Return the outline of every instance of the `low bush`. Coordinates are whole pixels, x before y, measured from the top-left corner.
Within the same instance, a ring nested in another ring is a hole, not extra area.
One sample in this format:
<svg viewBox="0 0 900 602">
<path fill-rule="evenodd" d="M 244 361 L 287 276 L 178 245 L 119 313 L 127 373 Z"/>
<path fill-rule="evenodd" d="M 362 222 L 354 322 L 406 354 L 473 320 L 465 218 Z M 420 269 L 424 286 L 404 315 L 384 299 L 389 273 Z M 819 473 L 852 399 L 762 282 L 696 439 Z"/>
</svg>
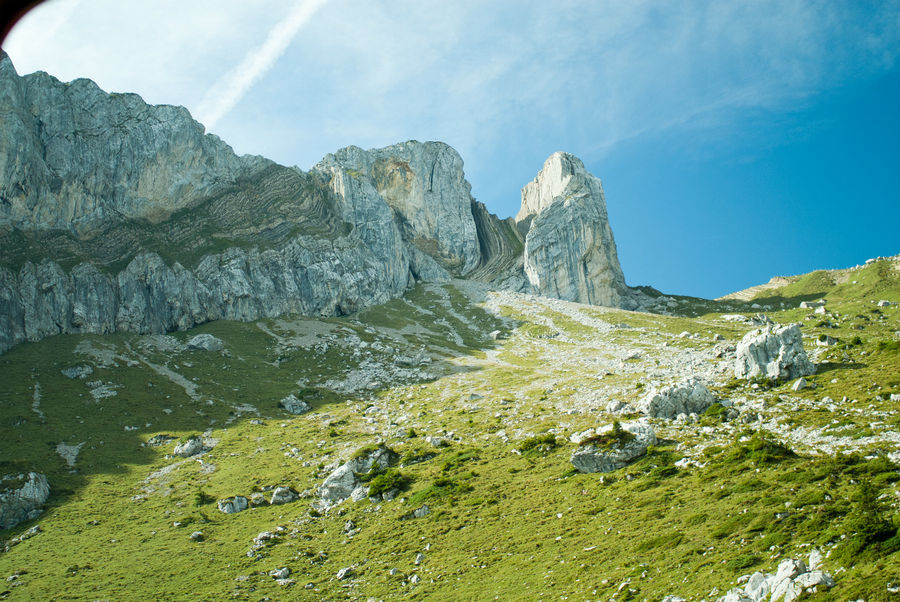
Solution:
<svg viewBox="0 0 900 602">
<path fill-rule="evenodd" d="M 527 453 L 531 453 L 541 455 L 545 455 L 557 447 L 558 443 L 555 435 L 549 434 L 539 435 L 525 439 L 517 448 L 520 452 Z"/>
</svg>

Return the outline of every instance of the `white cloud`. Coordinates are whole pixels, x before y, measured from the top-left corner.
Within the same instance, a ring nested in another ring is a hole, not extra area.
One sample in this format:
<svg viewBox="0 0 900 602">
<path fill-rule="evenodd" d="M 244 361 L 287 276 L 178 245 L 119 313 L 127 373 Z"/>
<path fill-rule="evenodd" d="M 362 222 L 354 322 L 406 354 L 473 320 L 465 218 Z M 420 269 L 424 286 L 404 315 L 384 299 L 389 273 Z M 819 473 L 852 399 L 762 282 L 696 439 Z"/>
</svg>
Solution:
<svg viewBox="0 0 900 602">
<path fill-rule="evenodd" d="M 308 23 L 318 9 L 325 4 L 327 0 L 300 0 L 288 16 L 273 27 L 262 44 L 248 52 L 240 63 L 224 76 L 207 92 L 197 109 L 197 118 L 210 129 L 241 100 L 250 88 L 264 75 L 270 70 L 285 51 L 301 28 Z"/>
</svg>

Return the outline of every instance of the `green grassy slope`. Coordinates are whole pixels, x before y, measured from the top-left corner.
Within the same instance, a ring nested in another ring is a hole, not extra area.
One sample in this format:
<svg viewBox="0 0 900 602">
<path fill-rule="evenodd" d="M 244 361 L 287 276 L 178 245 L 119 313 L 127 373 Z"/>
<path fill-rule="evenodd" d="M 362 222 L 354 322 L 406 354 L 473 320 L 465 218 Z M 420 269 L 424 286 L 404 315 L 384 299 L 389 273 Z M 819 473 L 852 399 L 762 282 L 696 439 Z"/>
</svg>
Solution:
<svg viewBox="0 0 900 602">
<path fill-rule="evenodd" d="M 0 539 L 12 539 L 38 524 L 40 532 L 0 554 L 0 578 L 0 597 L 8 599 L 523 599 L 659 599 L 670 593 L 697 600 L 722 596 L 739 576 L 758 570 L 773 571 L 780 558 L 806 556 L 814 546 L 831 555 L 823 563 L 838 585 L 819 599 L 890 600 L 889 583 L 900 583 L 897 464 L 900 407 L 889 396 L 900 393 L 900 308 L 875 306 L 878 299 L 900 300 L 898 273 L 876 263 L 845 282 L 827 284 L 814 275 L 753 301 L 778 322 L 798 321 L 821 370 L 808 380 L 817 388 L 794 392 L 788 383 L 735 383 L 714 346 L 735 344 L 751 326 L 721 319 L 722 313 L 757 313 L 751 303 L 683 301 L 679 315 L 657 316 L 484 291 L 466 283 L 418 286 L 401 299 L 340 319 L 287 318 L 248 324 L 220 322 L 169 336 L 61 336 L 18 347 L 0 357 L 0 476 L 36 469 L 49 477 L 53 493 L 43 517 L 4 533 Z M 690 373 L 702 374 L 721 398 L 760 415 L 761 421 L 726 420 L 715 408 L 693 425 L 652 420 L 661 441 L 645 458 L 609 475 L 573 472 L 569 435 L 615 420 L 605 409 L 611 398 L 633 403 L 655 383 L 666 384 Z M 360 448 L 382 441 L 404 457 L 398 468 L 405 488 L 393 502 L 347 501 L 325 512 L 316 504 L 315 490 L 332 470 Z M 302 493 L 299 501 L 226 515 L 217 511 L 214 499 L 269 491 L 280 484 Z M 155 434 L 180 438 L 202 433 L 218 442 L 207 454 L 187 460 L 170 456 L 174 444 L 146 446 Z M 202 331 L 223 339 L 226 353 L 185 350 L 177 346 Z M 312 412 L 291 416 L 276 405 L 290 392 L 311 402 Z M 796 308 L 797 300 L 813 294 L 829 300 L 825 316 Z M 73 468 L 56 452 L 58 443 L 83 444 Z M 68 379 L 59 370 L 84 364 L 94 369 L 85 379 Z M 265 530 L 276 536 L 250 557 L 254 537 Z M 280 585 L 267 572 L 289 567 L 293 584 Z M 820 333 L 838 339 L 831 347 L 816 347 Z M 425 503 L 431 511 L 422 518 L 405 518 Z M 338 570 L 353 566 L 353 576 L 338 581 Z M 439 437 L 450 445 L 435 448 L 427 437 Z M 687 456 L 695 462 L 685 469 L 674 464 Z M 203 542 L 189 539 L 199 529 Z"/>
</svg>

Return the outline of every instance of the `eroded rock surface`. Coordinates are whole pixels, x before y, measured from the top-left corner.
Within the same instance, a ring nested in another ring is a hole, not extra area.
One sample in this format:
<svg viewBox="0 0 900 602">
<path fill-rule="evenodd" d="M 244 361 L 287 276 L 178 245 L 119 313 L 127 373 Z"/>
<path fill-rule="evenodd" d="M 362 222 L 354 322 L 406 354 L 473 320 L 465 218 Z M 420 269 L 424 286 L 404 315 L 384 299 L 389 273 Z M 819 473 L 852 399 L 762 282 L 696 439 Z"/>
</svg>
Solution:
<svg viewBox="0 0 900 602">
<path fill-rule="evenodd" d="M 525 230 L 524 271 L 533 290 L 539 294 L 577 302 L 620 307 L 627 291 L 608 218 L 604 193 L 600 180 L 588 173 L 580 159 L 566 153 L 558 152 L 550 156 L 535 179 L 522 189 L 522 207 L 515 219 L 521 230 Z"/>
<path fill-rule="evenodd" d="M 385 469 L 397 461 L 399 456 L 392 450 L 382 445 L 372 450 L 358 455 L 336 469 L 326 478 L 319 490 L 319 495 L 324 501 L 334 503 L 339 502 L 352 496 L 360 499 L 364 498 L 368 490 L 358 476 L 367 473 L 375 466 Z"/>
<path fill-rule="evenodd" d="M 614 441 L 607 443 L 597 441 L 598 436 L 609 435 L 613 430 L 613 426 L 609 425 L 598 429 L 592 433 L 582 433 L 580 439 L 578 447 L 571 457 L 572 464 L 579 471 L 584 473 L 611 472 L 622 468 L 645 453 L 649 446 L 656 444 L 657 440 L 655 432 L 648 424 L 640 423 L 623 424 L 622 428 L 627 435 L 620 441 Z"/>
<path fill-rule="evenodd" d="M 715 402 L 715 397 L 699 378 L 691 377 L 679 383 L 658 389 L 654 388 L 638 403 L 638 409 L 649 416 L 657 418 L 672 419 L 681 414 L 701 414 Z"/>
<path fill-rule="evenodd" d="M 0 494 L 0 529 L 9 529 L 23 522 L 36 518 L 40 515 L 42 507 L 50 495 L 50 488 L 46 477 L 41 473 L 29 472 L 20 487 L 8 489 Z"/>
<path fill-rule="evenodd" d="M 737 378 L 751 379 L 757 377 L 764 377 L 772 379 L 791 379 L 813 374 L 816 368 L 809 359 L 802 344 L 802 336 L 799 325 L 776 325 L 772 324 L 747 333 L 737 347 L 734 373 Z"/>
</svg>

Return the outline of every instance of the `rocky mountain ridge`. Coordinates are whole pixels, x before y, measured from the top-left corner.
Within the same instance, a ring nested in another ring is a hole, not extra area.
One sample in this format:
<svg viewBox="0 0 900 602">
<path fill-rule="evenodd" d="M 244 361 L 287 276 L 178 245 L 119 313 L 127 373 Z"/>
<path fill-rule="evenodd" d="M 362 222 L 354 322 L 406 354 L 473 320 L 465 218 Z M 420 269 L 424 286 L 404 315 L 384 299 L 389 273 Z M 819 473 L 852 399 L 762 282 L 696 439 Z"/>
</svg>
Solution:
<svg viewBox="0 0 900 602">
<path fill-rule="evenodd" d="M 608 220 L 602 186 L 576 157 L 554 153 L 534 181 L 522 190 L 522 210 L 515 220 L 500 220 L 472 197 L 460 154 L 444 143 L 411 141 L 368 151 L 351 146 L 328 155 L 308 172 L 253 156 L 239 156 L 180 107 L 147 105 L 135 94 L 108 94 L 86 78 L 64 83 L 42 72 L 19 77 L 6 54 L 0 58 L 0 182 L 0 354 L 18 343 L 59 333 L 164 332 L 218 319 L 250 320 L 292 313 L 321 316 L 346 314 L 398 296 L 414 282 L 441 282 L 460 276 L 501 288 L 602 305 L 635 308 L 651 299 L 625 285 Z"/>
</svg>

